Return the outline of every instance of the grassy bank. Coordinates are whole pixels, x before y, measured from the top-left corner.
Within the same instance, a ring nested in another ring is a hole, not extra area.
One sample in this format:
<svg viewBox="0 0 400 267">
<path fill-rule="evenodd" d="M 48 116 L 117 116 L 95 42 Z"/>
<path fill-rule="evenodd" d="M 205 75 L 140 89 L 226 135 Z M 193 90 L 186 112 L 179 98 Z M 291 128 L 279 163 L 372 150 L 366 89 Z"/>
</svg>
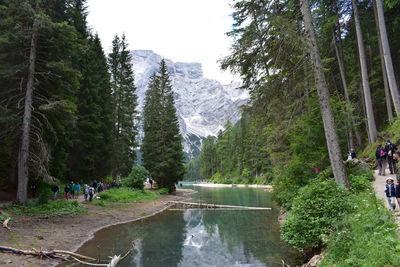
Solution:
<svg viewBox="0 0 400 267">
<path fill-rule="evenodd" d="M 367 266 L 371 267 L 392 266 L 399 266 L 400 258 L 400 241 L 393 215 L 384 206 L 381 201 L 377 199 L 373 190 L 367 190 L 352 197 L 354 209 L 345 215 L 343 219 L 335 226 L 335 230 L 330 236 L 327 242 L 326 255 L 320 266 L 328 267 L 333 266 Z"/>
<path fill-rule="evenodd" d="M 160 193 L 164 193 L 165 190 L 159 190 L 160 192 L 156 191 L 144 190 L 139 190 L 131 189 L 124 187 L 123 188 L 106 190 L 98 194 L 99 199 L 95 199 L 92 203 L 99 206 L 108 206 L 113 203 L 127 203 L 143 201 L 149 201 L 157 199 L 160 195 Z"/>
<path fill-rule="evenodd" d="M 12 214 L 18 215 L 39 216 L 54 216 L 70 214 L 74 215 L 83 213 L 87 210 L 76 201 L 59 200 L 51 201 L 47 203 L 39 203 L 37 199 L 30 200 L 26 206 L 22 205 L 10 205 L 3 207 L 4 210 Z"/>
<path fill-rule="evenodd" d="M 400 259 L 400 240 L 392 214 L 384 206 L 381 201 L 377 200 L 371 184 L 373 178 L 372 171 L 358 166 L 348 167 L 350 190 L 336 184 L 327 171 L 318 176 L 307 185 L 300 189 L 296 197 L 294 197 L 289 209 L 287 218 L 282 226 L 282 238 L 287 242 L 309 256 L 324 250 L 326 255 L 320 266 L 397 266 Z"/>
</svg>

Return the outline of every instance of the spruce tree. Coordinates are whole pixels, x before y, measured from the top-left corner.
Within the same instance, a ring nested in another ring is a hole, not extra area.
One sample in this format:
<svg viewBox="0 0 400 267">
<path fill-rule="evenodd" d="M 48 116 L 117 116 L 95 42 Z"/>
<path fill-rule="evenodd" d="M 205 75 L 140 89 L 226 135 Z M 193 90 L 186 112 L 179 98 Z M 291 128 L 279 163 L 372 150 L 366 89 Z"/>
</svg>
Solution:
<svg viewBox="0 0 400 267">
<path fill-rule="evenodd" d="M 71 152 L 70 169 L 70 174 L 73 179 L 86 180 L 98 179 L 107 175 L 110 171 L 111 146 L 112 122 L 111 89 L 107 63 L 105 55 L 102 49 L 100 41 L 97 35 L 90 37 L 87 41 L 87 48 L 80 63 L 82 78 L 77 100 L 78 104 L 77 119 L 75 133 L 73 139 L 74 145 Z"/>
<path fill-rule="evenodd" d="M 53 166 L 58 166 L 57 171 L 62 172 L 66 167 L 65 147 L 68 143 L 65 138 L 70 127 L 75 107 L 75 93 L 78 87 L 78 77 L 79 73 L 72 65 L 71 58 L 80 46 L 75 28 L 67 22 L 65 9 L 67 5 L 65 1 L 55 2 L 48 6 L 39 1 L 14 1 L 9 0 L 1 2 L 0 15 L 0 80 L 1 88 L 6 89 L 0 93 L 1 109 L 5 109 L 10 116 L 12 126 L 8 134 L 7 145 L 16 153 L 10 152 L 9 157 L 12 163 L 17 161 L 18 152 L 19 164 L 10 165 L 9 174 L 10 180 L 14 181 L 18 171 L 18 193 L 17 200 L 22 203 L 27 203 L 27 186 L 31 179 L 43 179 L 50 180 L 58 174 L 51 171 Z"/>
<path fill-rule="evenodd" d="M 131 63 L 131 57 L 128 49 L 128 45 L 124 34 L 120 39 L 116 34 L 111 45 L 113 45 L 112 50 L 108 57 L 109 66 L 111 74 L 111 84 L 114 110 L 113 112 L 114 126 L 112 156 L 112 172 L 114 179 L 118 175 L 128 175 L 136 159 L 136 149 L 137 144 L 136 139 L 138 131 L 137 128 L 137 97 L 135 93 L 136 90 L 133 71 Z"/>
<path fill-rule="evenodd" d="M 164 60 L 162 60 L 157 74 L 152 76 L 148 86 L 143 113 L 143 118 L 144 136 L 142 144 L 143 160 L 144 165 L 149 171 L 154 180 L 158 183 L 160 187 L 167 187 L 171 192 L 175 183 L 183 178 L 184 172 L 182 138 L 180 134 L 178 117 L 177 117 L 171 82 L 169 76 L 166 64 Z"/>
</svg>

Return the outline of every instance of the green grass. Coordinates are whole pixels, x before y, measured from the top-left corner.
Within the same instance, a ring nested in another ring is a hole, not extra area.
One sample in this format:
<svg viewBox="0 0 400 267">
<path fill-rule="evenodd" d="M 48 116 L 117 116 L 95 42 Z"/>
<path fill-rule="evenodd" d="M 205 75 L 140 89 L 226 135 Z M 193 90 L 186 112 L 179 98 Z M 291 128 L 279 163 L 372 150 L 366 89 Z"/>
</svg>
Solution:
<svg viewBox="0 0 400 267">
<path fill-rule="evenodd" d="M 94 199 L 93 204 L 100 206 L 107 206 L 107 202 L 115 202 L 126 203 L 138 201 L 147 201 L 157 199 L 160 194 L 155 191 L 144 190 L 146 191 L 136 190 L 123 187 L 124 188 L 106 190 L 97 195 L 101 199 Z"/>
<path fill-rule="evenodd" d="M 5 214 L 0 214 L 0 223 L 4 222 L 8 217 L 9 216 L 3 215 Z"/>
<path fill-rule="evenodd" d="M 372 189 L 354 196 L 354 205 L 356 209 L 347 215 L 339 224 L 335 233 L 329 239 L 325 258 L 320 266 L 335 266 L 339 267 L 350 266 L 364 266 L 369 267 L 392 266 L 399 266 L 400 258 L 400 241 L 395 222 L 392 215 L 379 199 L 377 200 Z"/>
<path fill-rule="evenodd" d="M 168 188 L 162 188 L 158 190 L 157 189 L 157 193 L 161 195 L 168 194 L 169 192 Z"/>
<path fill-rule="evenodd" d="M 38 216 L 54 216 L 72 214 L 79 214 L 83 213 L 87 210 L 76 201 L 59 200 L 51 201 L 45 204 L 38 204 L 36 200 L 30 200 L 26 206 L 22 205 L 17 205 L 19 204 L 6 206 L 3 209 L 13 214 L 19 215 Z"/>
</svg>

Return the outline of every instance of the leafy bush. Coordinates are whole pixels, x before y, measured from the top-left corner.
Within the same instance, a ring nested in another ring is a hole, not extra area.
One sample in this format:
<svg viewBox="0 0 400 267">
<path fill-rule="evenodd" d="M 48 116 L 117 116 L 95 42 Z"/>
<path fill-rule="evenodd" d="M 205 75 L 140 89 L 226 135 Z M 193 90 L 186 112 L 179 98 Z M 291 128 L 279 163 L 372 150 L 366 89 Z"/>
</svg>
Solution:
<svg viewBox="0 0 400 267">
<path fill-rule="evenodd" d="M 336 221 L 340 219 L 350 208 L 350 193 L 342 186 L 336 184 L 334 179 L 328 180 L 316 180 L 299 190 L 299 194 L 294 199 L 292 205 L 292 209 L 289 213 L 282 227 L 282 238 L 288 243 L 301 250 L 308 248 L 318 248 L 322 246 L 324 236 L 328 234 Z"/>
<path fill-rule="evenodd" d="M 3 215 L 5 214 L 0 214 L 0 223 L 4 222 L 8 217 L 9 216 Z"/>
<path fill-rule="evenodd" d="M 392 215 L 383 205 L 381 201 L 377 200 L 373 191 L 371 190 L 358 194 L 355 198 L 354 203 L 357 208 L 347 215 L 339 223 L 337 227 L 337 231 L 330 236 L 327 247 L 325 258 L 320 266 L 366 266 L 370 267 L 391 266 L 398 266 L 400 261 L 400 240 L 398 236 L 397 228 Z"/>
<path fill-rule="evenodd" d="M 246 168 L 244 170 L 243 168 L 242 175 L 243 179 L 245 179 L 250 180 L 252 177 L 252 172 Z"/>
<path fill-rule="evenodd" d="M 278 171 L 280 172 L 273 173 L 275 177 L 273 181 L 274 187 L 274 196 L 277 202 L 281 205 L 287 208 L 291 207 L 294 196 L 297 195 L 298 190 L 303 186 L 309 183 L 312 177 L 311 167 L 307 167 L 307 164 L 303 162 L 303 160 L 298 157 L 294 157 L 285 165 L 285 169 Z"/>
<path fill-rule="evenodd" d="M 160 195 L 168 194 L 169 193 L 169 189 L 167 188 L 162 188 L 157 191 Z"/>
<path fill-rule="evenodd" d="M 38 199 L 39 204 L 44 204 L 48 203 L 51 196 L 51 185 L 41 180 L 37 182 L 37 190 L 39 198 Z"/>
<path fill-rule="evenodd" d="M 94 204 L 99 205 L 103 205 L 97 203 L 103 201 L 108 202 L 123 202 L 125 203 L 137 201 L 150 200 L 156 199 L 159 195 L 159 194 L 153 191 L 144 190 L 137 190 L 124 187 L 122 188 L 116 188 L 107 190 L 100 193 L 98 195 L 100 198 L 100 200 L 96 200 L 95 199 Z"/>
<path fill-rule="evenodd" d="M 4 209 L 14 214 L 20 215 L 37 216 L 41 215 L 42 216 L 53 216 L 71 214 L 79 214 L 85 212 L 85 208 L 76 201 L 59 200 L 51 201 L 45 204 L 40 204 L 37 199 L 33 201 L 31 199 L 26 206 L 17 204 L 13 205 L 5 206 Z"/>
<path fill-rule="evenodd" d="M 373 175 L 371 170 L 357 166 L 355 166 L 347 169 L 350 186 L 350 190 L 355 193 L 357 193 L 362 192 L 371 188 L 371 183 L 374 179 Z"/>
<path fill-rule="evenodd" d="M 127 187 L 135 189 L 143 190 L 144 188 L 144 183 L 146 179 L 150 175 L 148 171 L 142 166 L 134 166 L 132 169 L 132 170 L 128 177 L 125 179 L 124 184 Z"/>
</svg>

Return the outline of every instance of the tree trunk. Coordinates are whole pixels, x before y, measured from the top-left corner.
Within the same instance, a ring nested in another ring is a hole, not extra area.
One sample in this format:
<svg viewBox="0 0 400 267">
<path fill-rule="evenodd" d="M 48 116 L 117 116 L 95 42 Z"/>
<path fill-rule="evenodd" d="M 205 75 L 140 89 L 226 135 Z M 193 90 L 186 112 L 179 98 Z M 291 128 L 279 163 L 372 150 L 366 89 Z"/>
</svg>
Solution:
<svg viewBox="0 0 400 267">
<path fill-rule="evenodd" d="M 386 68 L 384 60 L 384 55 L 383 50 L 382 43 L 380 39 L 378 39 L 378 42 L 380 54 L 380 59 L 384 84 L 385 93 L 385 97 L 389 123 L 391 124 L 394 122 L 392 106 L 391 101 L 391 96 L 388 83 L 387 74 Z M 377 5 L 374 5 L 374 8 L 375 20 L 377 28 L 378 36 L 381 36 L 381 34 L 379 26 L 377 10 Z"/>
<path fill-rule="evenodd" d="M 349 186 L 344 166 L 335 124 L 330 104 L 330 98 L 324 74 L 316 39 L 308 0 L 300 0 L 304 23 L 309 43 L 309 50 L 313 67 L 319 101 L 323 122 L 329 155 L 330 160 L 334 177 L 337 183 L 347 187 Z"/>
<path fill-rule="evenodd" d="M 350 97 L 349 96 L 346 78 L 345 74 L 344 67 L 343 59 L 339 51 L 339 50 L 336 38 L 335 31 L 333 33 L 333 42 L 335 49 L 337 59 L 339 67 L 340 77 L 341 75 L 342 84 L 344 92 L 347 109 L 350 109 L 351 105 Z M 353 137 L 353 130 L 355 123 L 352 114 L 351 110 L 347 110 L 348 121 L 346 124 L 348 127 L 348 137 L 349 149 L 354 148 Z"/>
<path fill-rule="evenodd" d="M 375 120 L 373 112 L 372 102 L 371 97 L 369 84 L 368 79 L 368 74 L 365 53 L 361 28 L 356 0 L 352 0 L 352 3 L 355 23 L 357 39 L 359 55 L 361 71 L 362 82 L 364 94 L 365 104 L 367 116 L 368 124 L 369 137 L 369 141 L 371 144 L 374 143 L 377 137 L 377 132 Z"/>
<path fill-rule="evenodd" d="M 29 159 L 30 133 L 31 126 L 32 106 L 32 99 L 34 87 L 34 79 L 36 60 L 36 49 L 38 30 L 38 18 L 35 18 L 33 23 L 30 48 L 29 64 L 27 82 L 26 90 L 25 95 L 24 112 L 22 126 L 21 141 L 21 145 L 19 150 L 18 165 L 18 181 L 17 202 L 24 204 L 26 204 L 27 200 L 27 190 L 29 174 L 29 165 L 28 167 Z"/>
<path fill-rule="evenodd" d="M 398 88 L 394 72 L 392 60 L 390 50 L 384 18 L 383 6 L 381 0 L 375 0 L 379 27 L 379 36 L 383 51 L 383 55 L 385 64 L 387 77 L 395 109 L 396 115 L 398 117 L 400 117 L 400 102 Z"/>
</svg>

